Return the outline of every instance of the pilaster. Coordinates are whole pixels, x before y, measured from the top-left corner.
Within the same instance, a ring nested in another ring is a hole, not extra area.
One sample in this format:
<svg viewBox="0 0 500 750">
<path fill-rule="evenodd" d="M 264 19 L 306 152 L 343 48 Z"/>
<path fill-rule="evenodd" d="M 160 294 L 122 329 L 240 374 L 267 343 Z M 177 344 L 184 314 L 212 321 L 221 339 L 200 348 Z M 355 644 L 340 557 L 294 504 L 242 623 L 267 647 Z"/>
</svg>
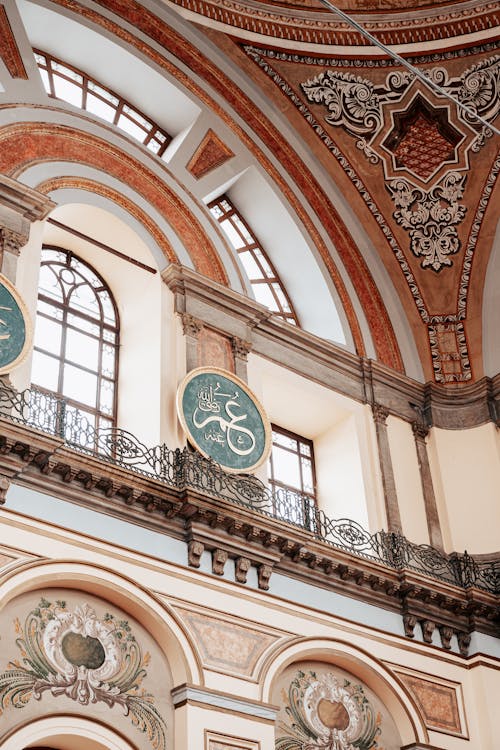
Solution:
<svg viewBox="0 0 500 750">
<path fill-rule="evenodd" d="M 387 419 L 389 412 L 386 408 L 379 404 L 375 403 L 372 406 L 372 411 L 375 424 L 380 465 L 388 526 L 389 532 L 402 532 L 402 528 L 392 462 L 390 451 L 387 428 Z"/>
</svg>

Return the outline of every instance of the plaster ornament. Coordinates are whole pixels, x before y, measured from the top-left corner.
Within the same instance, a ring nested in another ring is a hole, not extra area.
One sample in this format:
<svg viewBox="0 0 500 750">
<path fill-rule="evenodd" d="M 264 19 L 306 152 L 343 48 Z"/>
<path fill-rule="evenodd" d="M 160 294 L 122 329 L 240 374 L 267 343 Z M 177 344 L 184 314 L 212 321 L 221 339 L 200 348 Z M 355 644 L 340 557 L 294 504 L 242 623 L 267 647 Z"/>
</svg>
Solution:
<svg viewBox="0 0 500 750">
<path fill-rule="evenodd" d="M 383 750 L 379 743 L 381 716 L 376 713 L 365 695 L 361 685 L 352 683 L 346 679 L 340 679 L 330 672 L 318 675 L 312 671 L 307 672 L 299 671 L 291 682 L 287 693 L 282 693 L 286 703 L 285 712 L 290 721 L 279 726 L 275 750 Z"/>
<path fill-rule="evenodd" d="M 50 602 L 42 598 L 36 608 L 29 612 L 23 625 L 16 619 L 15 627 L 21 659 L 14 659 L 8 663 L 6 671 L 0 674 L 0 709 L 25 707 L 32 698 L 41 701 L 45 692 L 56 698 L 64 695 L 83 706 L 102 702 L 109 707 L 121 706 L 138 730 L 146 734 L 154 750 L 166 750 L 165 722 L 154 704 L 154 696 L 142 688 L 150 658 L 148 653 L 143 654 L 128 622 L 108 613 L 99 619 L 95 610 L 86 603 L 69 610 L 65 601 Z"/>
</svg>

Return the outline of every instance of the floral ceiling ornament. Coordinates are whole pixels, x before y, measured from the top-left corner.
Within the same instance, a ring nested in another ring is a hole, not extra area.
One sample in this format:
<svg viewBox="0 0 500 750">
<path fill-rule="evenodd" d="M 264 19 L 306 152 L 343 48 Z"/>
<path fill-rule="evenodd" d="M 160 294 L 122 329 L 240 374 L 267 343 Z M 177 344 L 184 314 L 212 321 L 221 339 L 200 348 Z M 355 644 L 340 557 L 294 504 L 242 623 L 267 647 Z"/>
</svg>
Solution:
<svg viewBox="0 0 500 750">
<path fill-rule="evenodd" d="M 457 201 L 462 198 L 469 164 L 468 151 L 478 152 L 492 132 L 459 107 L 428 91 L 408 72 L 390 72 L 382 86 L 376 86 L 366 78 L 330 69 L 300 85 L 309 101 L 325 105 L 328 111 L 325 120 L 331 125 L 344 128 L 349 134 L 357 138 L 357 145 L 372 163 L 382 162 L 387 187 L 396 206 L 393 216 L 397 223 L 409 232 L 411 253 L 422 260 L 421 266 L 438 272 L 453 263 L 449 256 L 458 252 L 461 246 L 457 230 L 466 213 L 466 207 Z M 466 70 L 460 77 L 450 78 L 444 68 L 435 68 L 427 71 L 428 77 L 455 98 L 490 122 L 500 113 L 500 54 L 482 61 Z"/>
<path fill-rule="evenodd" d="M 104 703 L 110 708 L 119 705 L 138 729 L 146 734 L 154 750 L 166 750 L 165 723 L 154 704 L 154 697 L 141 687 L 150 658 L 148 653 L 143 655 L 128 622 L 108 613 L 100 620 L 94 609 L 87 604 L 75 607 L 74 611 L 68 610 L 64 601 L 49 602 L 42 598 L 37 607 L 28 614 L 23 627 L 19 620 L 15 620 L 16 642 L 22 658 L 12 660 L 0 677 L 0 708 L 24 708 L 32 699 L 41 700 L 45 691 L 56 697 L 64 695 L 82 705 Z"/>
<path fill-rule="evenodd" d="M 285 711 L 288 720 L 278 727 L 278 735 L 275 746 L 276 750 L 384 750 L 378 743 L 381 732 L 381 715 L 375 713 L 361 686 L 352 683 L 346 679 L 339 679 L 332 673 L 318 675 L 312 671 L 307 672 L 299 671 L 289 686 L 288 693 L 284 691 Z"/>
<path fill-rule="evenodd" d="M 398 224 L 409 232 L 412 252 L 418 258 L 422 258 L 421 268 L 431 267 L 437 273 L 445 266 L 451 265 L 450 255 L 457 253 L 461 246 L 456 227 L 465 216 L 466 207 L 458 202 L 463 196 L 466 175 L 450 171 L 444 178 L 441 183 L 426 193 L 403 179 L 393 181 L 387 185 L 397 209 L 393 215 Z"/>
</svg>

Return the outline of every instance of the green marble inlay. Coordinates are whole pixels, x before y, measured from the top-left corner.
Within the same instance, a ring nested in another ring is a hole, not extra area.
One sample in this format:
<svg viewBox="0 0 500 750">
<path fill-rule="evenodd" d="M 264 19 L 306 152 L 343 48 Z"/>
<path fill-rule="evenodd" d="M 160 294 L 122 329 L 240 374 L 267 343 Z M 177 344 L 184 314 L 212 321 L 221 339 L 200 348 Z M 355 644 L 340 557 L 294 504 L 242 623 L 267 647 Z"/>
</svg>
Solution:
<svg viewBox="0 0 500 750">
<path fill-rule="evenodd" d="M 24 318 L 21 309 L 11 293 L 6 286 L 0 282 L 0 368 L 6 367 L 17 359 L 23 350 L 26 338 L 26 327 Z"/>
<path fill-rule="evenodd" d="M 264 423 L 258 408 L 249 395 L 236 383 L 218 373 L 203 372 L 196 375 L 186 385 L 182 399 L 182 410 L 187 427 L 197 447 L 224 467 L 234 470 L 245 471 L 259 463 L 266 447 L 266 432 Z"/>
</svg>

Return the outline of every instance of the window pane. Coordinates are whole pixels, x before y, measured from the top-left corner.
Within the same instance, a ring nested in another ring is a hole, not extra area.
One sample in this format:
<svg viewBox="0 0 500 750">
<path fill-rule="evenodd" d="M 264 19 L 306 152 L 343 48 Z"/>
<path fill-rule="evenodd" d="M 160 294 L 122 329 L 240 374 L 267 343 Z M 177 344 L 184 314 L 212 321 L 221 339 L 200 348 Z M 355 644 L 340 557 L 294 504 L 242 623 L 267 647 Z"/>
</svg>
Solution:
<svg viewBox="0 0 500 750">
<path fill-rule="evenodd" d="M 301 459 L 303 490 L 310 493 L 313 492 L 313 481 L 312 468 L 310 460 L 306 458 L 302 457 Z"/>
<path fill-rule="evenodd" d="M 88 85 L 88 89 L 95 92 L 98 96 L 107 100 L 116 108 L 119 103 L 119 98 L 113 95 L 108 91 L 97 84 L 89 80 Z"/>
<path fill-rule="evenodd" d="M 300 472 L 297 454 L 291 453 L 278 447 L 274 447 L 273 452 L 273 475 L 274 479 L 298 489 L 301 489 Z"/>
<path fill-rule="evenodd" d="M 99 344 L 98 340 L 85 335 L 77 331 L 68 329 L 66 343 L 66 359 L 82 365 L 89 369 L 98 371 L 98 358 Z"/>
<path fill-rule="evenodd" d="M 56 97 L 61 99 L 71 104 L 80 108 L 82 107 L 82 88 L 76 84 L 54 75 L 54 88 Z"/>
<path fill-rule="evenodd" d="M 121 115 L 118 121 L 117 125 L 123 130 L 136 139 L 140 141 L 144 140 L 147 134 L 145 130 L 141 128 L 125 116 Z"/>
<path fill-rule="evenodd" d="M 67 364 L 64 367 L 62 395 L 95 408 L 97 391 L 97 375 L 89 373 L 71 365 Z"/>
<path fill-rule="evenodd" d="M 103 379 L 101 386 L 100 403 L 100 407 L 101 411 L 108 415 L 111 415 L 113 411 L 114 389 L 114 386 L 112 382 Z"/>
<path fill-rule="evenodd" d="M 63 298 L 62 289 L 54 270 L 50 266 L 43 264 L 40 269 L 39 280 L 39 290 L 49 297 L 62 301 Z"/>
<path fill-rule="evenodd" d="M 47 93 L 50 93 L 51 88 L 50 87 L 50 82 L 49 77 L 47 71 L 41 68 L 40 67 L 39 71 L 44 87 Z"/>
<path fill-rule="evenodd" d="M 279 311 L 276 301 L 268 284 L 264 283 L 260 284 L 256 284 L 252 287 L 257 301 L 262 304 L 266 306 L 273 311 Z"/>
<path fill-rule="evenodd" d="M 72 326 L 95 336 L 100 336 L 100 326 L 87 320 L 79 315 L 69 313 L 67 317 L 68 324 Z"/>
<path fill-rule="evenodd" d="M 51 391 L 57 391 L 58 387 L 59 365 L 59 360 L 55 358 L 34 350 L 33 354 L 32 369 L 32 382 L 37 385 Z"/>
<path fill-rule="evenodd" d="M 273 443 L 282 446 L 291 450 L 297 453 L 297 440 L 285 434 L 273 431 L 272 436 Z"/>
<path fill-rule="evenodd" d="M 115 108 L 98 98 L 88 92 L 86 102 L 86 109 L 90 112 L 109 122 L 113 122 L 116 112 Z"/>
<path fill-rule="evenodd" d="M 61 337 L 62 329 L 60 323 L 54 321 L 44 317 L 37 315 L 36 320 L 34 342 L 36 346 L 59 356 L 60 354 Z"/>
<path fill-rule="evenodd" d="M 102 357 L 101 374 L 109 378 L 114 378 L 115 372 L 115 348 L 107 344 L 103 344 Z"/>
<path fill-rule="evenodd" d="M 242 248 L 245 246 L 245 242 L 236 230 L 230 220 L 226 219 L 221 222 L 222 227 L 229 239 L 232 245 L 236 249 Z"/>
<path fill-rule="evenodd" d="M 68 301 L 71 306 L 95 318 L 100 318 L 101 314 L 100 307 L 94 290 L 87 284 L 81 283 L 73 290 Z"/>
<path fill-rule="evenodd" d="M 260 269 L 251 252 L 247 251 L 239 253 L 239 257 L 250 280 L 259 279 L 263 279 L 264 276 Z"/>
</svg>

